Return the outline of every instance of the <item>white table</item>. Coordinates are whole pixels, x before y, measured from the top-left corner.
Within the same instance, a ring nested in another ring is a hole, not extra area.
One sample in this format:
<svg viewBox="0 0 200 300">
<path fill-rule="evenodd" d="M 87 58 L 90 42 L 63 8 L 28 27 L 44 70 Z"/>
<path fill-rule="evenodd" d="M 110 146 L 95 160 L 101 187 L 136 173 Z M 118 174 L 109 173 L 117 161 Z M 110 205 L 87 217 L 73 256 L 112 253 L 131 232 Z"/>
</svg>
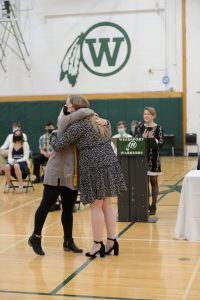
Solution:
<svg viewBox="0 0 200 300">
<path fill-rule="evenodd" d="M 185 175 L 182 187 L 180 200 L 175 231 L 175 239 L 186 239 L 191 241 L 195 241 L 200 240 L 200 170 L 193 170 Z"/>
</svg>

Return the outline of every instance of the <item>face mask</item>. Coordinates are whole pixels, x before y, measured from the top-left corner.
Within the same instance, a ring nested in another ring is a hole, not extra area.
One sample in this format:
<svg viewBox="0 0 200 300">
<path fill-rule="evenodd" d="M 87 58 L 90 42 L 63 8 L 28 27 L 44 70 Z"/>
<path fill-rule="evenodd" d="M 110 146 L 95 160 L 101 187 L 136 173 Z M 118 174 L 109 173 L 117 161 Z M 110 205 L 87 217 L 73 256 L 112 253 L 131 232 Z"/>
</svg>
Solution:
<svg viewBox="0 0 200 300">
<path fill-rule="evenodd" d="M 19 136 L 14 136 L 13 140 L 16 141 L 21 141 L 22 140 L 22 136 L 21 135 Z"/>
<path fill-rule="evenodd" d="M 124 128 L 119 128 L 117 129 L 119 134 L 122 135 L 126 132 L 126 129 Z"/>
<path fill-rule="evenodd" d="M 13 130 L 14 133 L 17 129 L 18 130 L 20 129 L 18 127 L 14 127 Z"/>
<path fill-rule="evenodd" d="M 52 133 L 54 129 L 47 129 L 46 132 L 50 134 Z"/>
<path fill-rule="evenodd" d="M 133 135 L 135 132 L 135 127 L 133 127 L 131 128 Z"/>
<path fill-rule="evenodd" d="M 64 115 L 66 115 L 70 114 L 68 111 L 68 109 L 66 105 L 64 105 L 63 110 Z"/>
</svg>

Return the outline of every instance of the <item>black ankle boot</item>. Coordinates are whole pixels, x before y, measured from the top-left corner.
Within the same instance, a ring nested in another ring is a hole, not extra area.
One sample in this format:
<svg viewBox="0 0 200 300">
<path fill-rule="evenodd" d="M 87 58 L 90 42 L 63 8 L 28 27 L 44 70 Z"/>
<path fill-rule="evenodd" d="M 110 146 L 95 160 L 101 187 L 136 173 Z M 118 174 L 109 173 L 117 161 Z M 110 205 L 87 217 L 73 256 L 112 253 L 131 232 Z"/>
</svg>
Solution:
<svg viewBox="0 0 200 300">
<path fill-rule="evenodd" d="M 78 248 L 74 242 L 73 238 L 69 239 L 64 239 L 64 241 L 63 245 L 64 251 L 70 251 L 70 250 L 74 252 L 75 253 L 82 253 L 83 251 L 82 249 Z"/>
<path fill-rule="evenodd" d="M 39 255 L 45 255 L 44 251 L 42 250 L 41 243 L 41 236 L 38 236 L 33 233 L 30 237 L 28 241 L 28 245 L 32 247 L 35 253 Z"/>
<path fill-rule="evenodd" d="M 112 251 L 113 250 L 114 250 L 114 254 L 115 256 L 119 255 L 119 245 L 116 239 L 106 238 L 109 240 L 113 241 L 114 243 L 112 247 L 107 251 L 104 253 L 107 255 L 111 253 Z"/>
<path fill-rule="evenodd" d="M 150 215 L 155 215 L 156 213 L 157 208 L 156 205 L 152 204 L 150 207 Z"/>
<path fill-rule="evenodd" d="M 101 244 L 101 245 L 100 249 L 93 254 L 92 254 L 89 252 L 85 253 L 86 256 L 91 257 L 96 257 L 96 256 L 99 252 L 100 256 L 100 257 L 104 257 L 105 255 L 105 247 L 102 241 L 95 241 L 93 242 L 97 244 Z"/>
</svg>

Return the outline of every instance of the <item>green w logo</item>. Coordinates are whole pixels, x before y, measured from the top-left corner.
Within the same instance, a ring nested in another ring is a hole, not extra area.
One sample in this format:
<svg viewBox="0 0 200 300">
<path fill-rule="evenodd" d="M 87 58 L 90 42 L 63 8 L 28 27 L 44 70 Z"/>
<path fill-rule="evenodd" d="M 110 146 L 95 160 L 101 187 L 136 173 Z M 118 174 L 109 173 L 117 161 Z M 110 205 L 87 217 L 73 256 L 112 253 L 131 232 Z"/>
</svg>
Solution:
<svg viewBox="0 0 200 300">
<path fill-rule="evenodd" d="M 85 67 L 92 73 L 99 76 L 109 76 L 114 74 L 120 71 L 126 64 L 130 56 L 131 48 L 130 40 L 127 34 L 123 28 L 116 24 L 109 22 L 101 22 L 103 23 L 98 23 L 89 28 L 85 33 L 81 33 L 74 41 L 68 49 L 61 64 L 60 82 L 66 77 L 71 85 L 74 86 L 76 83 L 79 72 L 80 65 L 81 61 Z M 103 31 L 101 27 L 105 27 Z"/>
<path fill-rule="evenodd" d="M 85 39 L 85 43 L 88 44 L 90 51 L 94 64 L 94 66 L 100 66 L 102 61 L 103 55 L 105 54 L 107 61 L 109 66 L 115 66 L 121 43 L 125 39 L 122 37 L 118 38 L 113 38 L 113 41 L 115 44 L 114 50 L 112 55 L 111 55 L 109 46 L 110 40 L 110 38 L 101 38 L 98 40 L 100 44 L 100 47 L 98 55 L 96 53 L 94 45 L 95 43 L 96 45 L 97 41 L 96 39 Z"/>
</svg>

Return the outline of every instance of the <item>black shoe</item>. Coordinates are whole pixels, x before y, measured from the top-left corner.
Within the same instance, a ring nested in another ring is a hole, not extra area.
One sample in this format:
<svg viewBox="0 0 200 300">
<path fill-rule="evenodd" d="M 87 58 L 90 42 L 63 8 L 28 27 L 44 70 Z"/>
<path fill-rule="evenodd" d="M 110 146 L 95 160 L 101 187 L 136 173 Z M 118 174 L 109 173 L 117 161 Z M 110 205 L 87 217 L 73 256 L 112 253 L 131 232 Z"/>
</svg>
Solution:
<svg viewBox="0 0 200 300">
<path fill-rule="evenodd" d="M 65 251 L 70 251 L 70 250 L 74 252 L 75 253 L 82 253 L 83 251 L 82 249 L 78 248 L 74 242 L 75 241 L 71 238 L 72 239 L 65 239 L 63 245 L 64 252 Z"/>
<path fill-rule="evenodd" d="M 99 252 L 100 256 L 100 257 L 104 257 L 105 255 L 105 247 L 102 241 L 95 241 L 93 242 L 97 244 L 101 244 L 101 245 L 100 249 L 93 254 L 92 254 L 89 252 L 85 253 L 86 256 L 91 257 L 96 257 L 96 256 Z"/>
<path fill-rule="evenodd" d="M 41 183 L 41 179 L 37 177 L 31 182 L 34 184 Z"/>
<path fill-rule="evenodd" d="M 5 171 L 3 170 L 1 170 L 0 173 L 0 175 L 5 175 Z"/>
<path fill-rule="evenodd" d="M 50 212 L 52 212 L 57 211 L 61 209 L 61 205 L 60 202 L 58 203 L 54 203 L 49 211 Z"/>
<path fill-rule="evenodd" d="M 115 243 L 113 245 L 109 250 L 105 252 L 105 256 L 106 255 L 110 254 L 114 249 L 114 254 L 115 256 L 119 255 L 119 245 L 116 239 L 107 238 L 107 239 L 112 241 Z"/>
<path fill-rule="evenodd" d="M 155 215 L 157 209 L 156 205 L 152 204 L 150 207 L 150 215 Z"/>
<path fill-rule="evenodd" d="M 28 241 L 28 245 L 32 247 L 35 253 L 39 255 L 45 255 L 44 251 L 42 250 L 41 243 L 41 237 L 36 236 L 34 233 L 30 236 L 30 237 Z"/>
</svg>

